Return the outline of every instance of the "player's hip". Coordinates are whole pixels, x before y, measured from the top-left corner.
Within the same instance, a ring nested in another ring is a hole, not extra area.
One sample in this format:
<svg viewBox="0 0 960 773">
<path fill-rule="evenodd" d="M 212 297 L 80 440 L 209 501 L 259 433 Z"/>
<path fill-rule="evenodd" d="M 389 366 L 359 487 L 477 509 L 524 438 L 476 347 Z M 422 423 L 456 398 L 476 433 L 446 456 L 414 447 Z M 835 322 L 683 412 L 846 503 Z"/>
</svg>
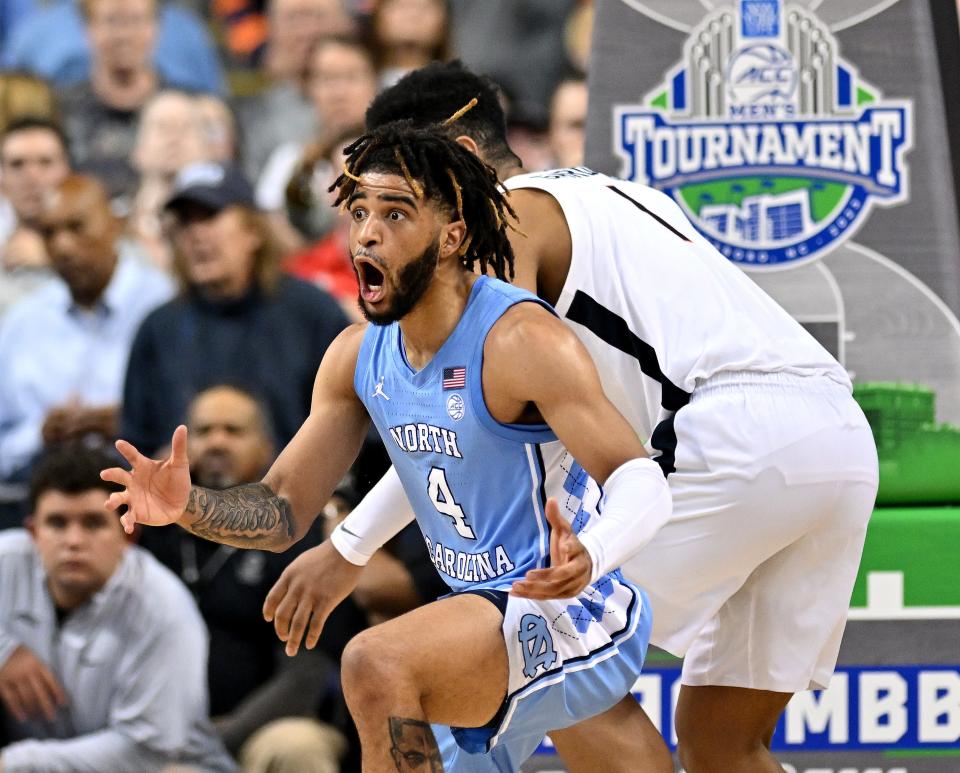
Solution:
<svg viewBox="0 0 960 773">
<path fill-rule="evenodd" d="M 694 392 L 689 403 L 672 416 L 673 471 L 669 476 L 671 487 L 709 485 L 732 479 L 748 480 L 777 470 L 788 484 L 827 481 L 877 483 L 878 471 L 876 450 L 869 424 L 847 387 L 825 376 L 803 376 L 785 373 L 725 372 L 704 381 Z"/>
</svg>

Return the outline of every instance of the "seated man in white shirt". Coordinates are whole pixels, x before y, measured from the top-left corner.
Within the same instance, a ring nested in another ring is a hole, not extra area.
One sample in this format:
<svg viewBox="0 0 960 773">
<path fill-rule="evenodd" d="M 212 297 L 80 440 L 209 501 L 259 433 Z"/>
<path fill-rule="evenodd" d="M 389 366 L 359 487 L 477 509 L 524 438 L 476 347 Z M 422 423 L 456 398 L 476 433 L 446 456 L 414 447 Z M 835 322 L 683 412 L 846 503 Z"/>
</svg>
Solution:
<svg viewBox="0 0 960 773">
<path fill-rule="evenodd" d="M 112 214 L 104 188 L 92 177 L 73 175 L 66 178 L 47 196 L 37 221 L 54 269 L 62 281 L 50 282 L 9 308 L 0 325 L 0 483 L 23 482 L 36 455 L 45 444 L 61 442 L 91 433 L 112 437 L 114 429 L 131 342 L 144 316 L 173 295 L 173 280 L 140 261 L 132 244 L 119 239 L 121 226 Z"/>
<path fill-rule="evenodd" d="M 205 771 L 236 770 L 207 720 L 206 631 L 193 599 L 179 580 L 145 551 L 129 544 L 115 515 L 103 507 L 107 495 L 120 487 L 99 480 L 99 470 L 114 461 L 104 451 L 66 445 L 46 457 L 38 466 L 31 484 L 29 528 L 0 531 L 0 773 L 35 771 L 108 771 L 112 773 L 158 771 L 174 763 Z"/>
</svg>

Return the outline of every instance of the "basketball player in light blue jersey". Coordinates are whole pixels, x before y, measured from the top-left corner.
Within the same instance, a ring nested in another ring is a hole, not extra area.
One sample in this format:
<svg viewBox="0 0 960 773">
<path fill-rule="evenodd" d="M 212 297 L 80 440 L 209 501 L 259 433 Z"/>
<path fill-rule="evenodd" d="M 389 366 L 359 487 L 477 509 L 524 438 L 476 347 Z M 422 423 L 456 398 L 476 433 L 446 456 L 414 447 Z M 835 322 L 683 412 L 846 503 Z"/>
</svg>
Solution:
<svg viewBox="0 0 960 773">
<path fill-rule="evenodd" d="M 516 771 L 547 734 L 634 700 L 628 693 L 640 672 L 649 637 L 650 612 L 642 591 L 622 578 L 617 566 L 634 549 L 624 524 L 638 518 L 655 529 L 671 512 L 669 488 L 626 420 L 606 401 L 589 354 L 537 296 L 471 271 L 475 264 L 505 277 L 513 258 L 506 232 L 512 214 L 493 171 L 453 141 L 396 123 L 364 137 L 348 149 L 350 156 L 336 187 L 351 219 L 350 243 L 359 277 L 361 307 L 370 323 L 352 326 L 331 345 L 318 372 L 310 416 L 261 483 L 219 491 L 190 486 L 185 427 L 175 430 L 168 460 L 150 461 L 122 440 L 117 445 L 133 470 L 109 469 L 102 476 L 126 487 L 108 500 L 109 507 L 127 506 L 123 525 L 178 523 L 197 535 L 236 546 L 283 550 L 304 534 L 355 457 L 371 418 L 383 438 L 417 516 L 434 565 L 453 591 L 451 595 L 364 632 L 347 645 L 341 668 L 344 692 L 361 737 L 364 770 Z M 361 572 L 328 544 L 329 583 L 347 595 Z M 326 614 L 307 607 L 281 610 L 298 630 L 319 629 Z M 551 599 L 534 600 L 509 593 L 547 580 Z M 663 772 L 673 769 L 664 746 L 656 763 Z M 607 769 L 635 770 L 637 760 L 628 758 Z M 429 723 L 442 723 L 443 755 Z"/>
<path fill-rule="evenodd" d="M 646 589 L 655 613 L 650 642 L 684 660 L 674 722 L 681 765 L 690 773 L 771 773 L 783 770 L 769 749 L 776 722 L 794 693 L 827 687 L 835 666 L 878 481 L 878 462 L 870 426 L 853 398 L 848 373 L 801 325 L 699 234 L 677 203 L 659 190 L 580 167 L 526 174 L 507 141 L 504 114 L 492 83 L 455 63 L 433 64 L 409 74 L 376 97 L 365 115 L 370 129 L 400 118 L 437 129 L 496 168 L 520 221 L 509 237 L 516 257 L 514 282 L 549 303 L 590 354 L 607 397 L 628 421 L 661 466 L 673 497 L 673 512 L 664 525 L 636 517 L 619 536 L 638 549 L 621 567 L 625 577 Z M 550 736 L 571 772 L 595 773 L 647 738 L 650 752 L 634 760 L 633 773 L 648 773 L 663 739 L 638 705 L 622 702 L 604 714 Z M 360 566 L 413 517 L 398 476 L 390 471 L 330 536 L 343 558 Z M 325 589 L 310 578 L 321 573 L 325 554 L 308 551 L 289 565 L 268 598 L 267 609 L 288 651 L 315 645 L 317 632 L 291 625 L 290 609 L 326 609 Z M 533 599 L 552 594 L 549 571 L 513 590 Z"/>
</svg>

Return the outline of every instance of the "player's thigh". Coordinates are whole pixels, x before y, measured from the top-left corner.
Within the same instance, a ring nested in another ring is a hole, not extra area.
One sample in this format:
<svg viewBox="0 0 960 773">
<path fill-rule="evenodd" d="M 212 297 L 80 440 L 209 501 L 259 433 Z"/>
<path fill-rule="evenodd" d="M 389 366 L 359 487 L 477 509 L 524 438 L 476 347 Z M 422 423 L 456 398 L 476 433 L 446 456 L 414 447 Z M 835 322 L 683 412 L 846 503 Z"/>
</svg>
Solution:
<svg viewBox="0 0 960 773">
<path fill-rule="evenodd" d="M 844 484 L 824 483 L 793 487 L 793 498 L 822 504 L 823 516 L 817 525 L 759 565 L 705 626 L 687 652 L 683 669 L 683 683 L 688 685 L 737 687 L 788 693 L 826 686 L 834 667 L 847 614 L 849 600 L 859 564 L 868 519 L 873 500 L 873 485 L 857 482 Z"/>
<path fill-rule="evenodd" d="M 470 727 L 483 725 L 495 715 L 506 695 L 508 663 L 502 631 L 502 613 L 492 602 L 475 594 L 460 594 L 432 602 L 363 632 L 352 641 L 344 655 L 347 679 L 377 680 L 386 695 L 392 690 L 418 693 L 427 720 L 433 723 Z"/>
<path fill-rule="evenodd" d="M 652 643 L 681 657 L 701 630 L 720 608 L 746 581 L 755 568 L 802 535 L 809 525 L 815 511 L 808 501 L 792 498 L 780 472 L 771 468 L 749 479 L 709 473 L 670 475 L 671 489 L 674 493 L 674 515 L 647 546 L 623 566 L 624 575 L 647 591 L 654 611 Z"/>
</svg>

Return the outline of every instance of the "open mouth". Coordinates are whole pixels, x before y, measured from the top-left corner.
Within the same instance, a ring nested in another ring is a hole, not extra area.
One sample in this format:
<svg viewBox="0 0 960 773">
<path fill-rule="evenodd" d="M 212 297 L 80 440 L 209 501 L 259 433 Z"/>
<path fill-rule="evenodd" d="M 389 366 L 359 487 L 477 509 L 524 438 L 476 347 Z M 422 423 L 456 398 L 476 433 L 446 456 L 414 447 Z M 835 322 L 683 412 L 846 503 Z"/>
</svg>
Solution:
<svg viewBox="0 0 960 773">
<path fill-rule="evenodd" d="M 384 291 L 384 273 L 366 258 L 358 257 L 354 262 L 358 277 L 361 298 L 368 303 L 376 303 L 383 299 Z"/>
</svg>

